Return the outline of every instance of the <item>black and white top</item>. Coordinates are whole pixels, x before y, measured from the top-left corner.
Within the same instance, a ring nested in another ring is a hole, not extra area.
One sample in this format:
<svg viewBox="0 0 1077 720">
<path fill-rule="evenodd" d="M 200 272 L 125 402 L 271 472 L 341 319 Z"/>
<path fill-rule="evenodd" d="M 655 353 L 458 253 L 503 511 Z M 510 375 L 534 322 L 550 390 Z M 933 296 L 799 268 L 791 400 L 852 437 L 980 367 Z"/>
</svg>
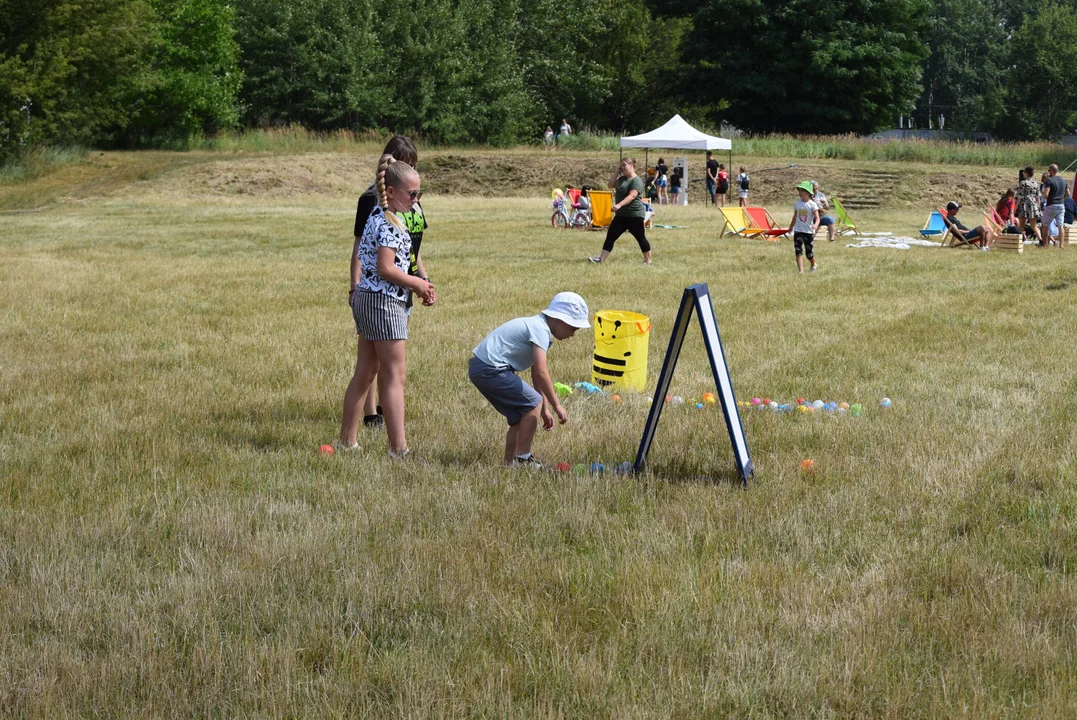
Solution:
<svg viewBox="0 0 1077 720">
<path fill-rule="evenodd" d="M 394 284 L 382 278 L 377 271 L 377 259 L 379 248 L 390 247 L 395 251 L 394 264 L 401 272 L 408 273 L 411 253 L 411 240 L 408 232 L 399 229 L 388 220 L 383 209 L 376 205 L 371 212 L 364 228 L 359 247 L 358 256 L 362 266 L 362 276 L 358 290 L 365 292 L 379 292 L 402 301 L 407 301 L 410 290 Z"/>
</svg>

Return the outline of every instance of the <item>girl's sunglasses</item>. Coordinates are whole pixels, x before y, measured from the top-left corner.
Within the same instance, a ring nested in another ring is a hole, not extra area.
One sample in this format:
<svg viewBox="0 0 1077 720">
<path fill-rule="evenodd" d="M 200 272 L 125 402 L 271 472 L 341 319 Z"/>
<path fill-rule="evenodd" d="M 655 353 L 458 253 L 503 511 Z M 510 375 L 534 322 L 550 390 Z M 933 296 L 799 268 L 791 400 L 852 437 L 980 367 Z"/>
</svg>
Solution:
<svg viewBox="0 0 1077 720">
<path fill-rule="evenodd" d="M 422 195 L 423 195 L 423 191 L 419 190 L 420 191 L 412 191 L 407 194 L 409 198 L 413 203 L 421 199 Z"/>
</svg>

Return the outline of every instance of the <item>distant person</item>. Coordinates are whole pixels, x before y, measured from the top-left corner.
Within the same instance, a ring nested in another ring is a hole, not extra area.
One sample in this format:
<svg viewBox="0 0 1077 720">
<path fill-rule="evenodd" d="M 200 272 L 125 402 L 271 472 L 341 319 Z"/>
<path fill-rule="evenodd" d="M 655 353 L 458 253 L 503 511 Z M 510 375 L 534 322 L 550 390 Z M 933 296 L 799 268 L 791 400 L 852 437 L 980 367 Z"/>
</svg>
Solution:
<svg viewBox="0 0 1077 720">
<path fill-rule="evenodd" d="M 1006 233 L 1015 233 L 1020 231 L 1017 227 L 1015 191 L 1012 189 L 1008 189 L 1000 198 L 995 208 L 996 213 L 1004 224 Z"/>
<path fill-rule="evenodd" d="M 590 225 L 592 220 L 592 207 L 589 195 L 590 187 L 585 185 L 581 190 L 579 196 L 572 206 L 575 210 L 572 220 L 572 225 Z"/>
<path fill-rule="evenodd" d="M 729 174 L 723 163 L 718 165 L 717 186 L 716 193 L 719 204 L 723 207 L 725 206 L 726 198 L 729 188 Z"/>
<path fill-rule="evenodd" d="M 546 126 L 544 134 L 543 139 L 544 148 L 548 150 L 552 149 L 554 142 L 554 132 L 550 126 Z"/>
<path fill-rule="evenodd" d="M 542 464 L 532 455 L 532 445 L 539 423 L 547 430 L 554 428 L 554 413 L 561 424 L 567 422 L 568 416 L 560 401 L 548 368 L 547 355 L 554 339 L 564 340 L 573 336 L 577 330 L 589 328 L 589 309 L 583 298 L 573 292 L 562 292 L 555 295 L 548 307 L 538 315 L 518 318 L 505 323 L 493 331 L 473 350 L 468 369 L 469 379 L 494 408 L 505 417 L 509 426 L 506 436 L 503 464 L 510 467 L 542 468 Z M 536 390 L 518 375 L 529 369 Z"/>
<path fill-rule="evenodd" d="M 643 254 L 643 265 L 652 264 L 651 248 L 645 234 L 645 217 L 646 211 L 641 197 L 644 189 L 642 179 L 635 173 L 635 160 L 631 158 L 624 158 L 609 179 L 608 186 L 615 190 L 615 201 L 612 207 L 614 216 L 608 230 L 600 256 L 587 258 L 593 263 L 604 263 L 612 251 L 616 240 L 627 231 L 636 239 Z"/>
<path fill-rule="evenodd" d="M 1018 226 L 1022 233 L 1031 236 L 1040 242 L 1040 232 L 1037 224 L 1041 216 L 1039 187 L 1034 178 L 1034 170 L 1033 166 L 1028 166 L 1020 172 L 1020 180 L 1016 192 L 1016 201 Z"/>
<path fill-rule="evenodd" d="M 680 197 L 682 186 L 681 168 L 674 168 L 670 177 L 670 186 L 669 188 L 671 204 L 676 205 L 680 205 Z"/>
<path fill-rule="evenodd" d="M 1065 221 L 1067 225 L 1072 225 L 1077 214 L 1077 202 L 1072 197 L 1068 195 L 1064 203 L 1065 209 Z"/>
<path fill-rule="evenodd" d="M 951 233 L 972 245 L 977 245 L 983 250 L 987 250 L 991 243 L 991 233 L 985 226 L 981 225 L 971 229 L 965 226 L 956 216 L 962 207 L 960 203 L 951 200 L 946 207 L 946 215 L 944 215 L 944 221 Z"/>
<path fill-rule="evenodd" d="M 1065 214 L 1066 184 L 1063 178 L 1058 175 L 1059 169 L 1056 164 L 1051 164 L 1048 168 L 1047 178 L 1042 193 L 1046 203 L 1042 219 L 1042 226 L 1047 229 L 1042 244 L 1046 245 L 1049 240 L 1050 230 L 1053 225 L 1057 226 L 1057 231 L 1062 234 L 1065 221 Z"/>
<path fill-rule="evenodd" d="M 570 135 L 572 134 L 572 127 L 567 121 L 567 119 L 563 119 L 559 129 L 559 132 L 555 138 L 558 144 L 564 140 Z"/>
<path fill-rule="evenodd" d="M 664 160 L 664 158 L 660 157 L 656 166 L 656 185 L 658 189 L 658 198 L 660 204 L 668 204 L 668 200 L 667 190 L 669 183 L 668 172 L 668 168 Z"/>
<path fill-rule="evenodd" d="M 714 160 L 712 151 L 706 151 L 706 186 L 708 196 L 713 206 L 717 205 L 716 195 L 717 191 L 717 179 L 719 167 L 717 161 Z"/>
<path fill-rule="evenodd" d="M 750 184 L 750 178 L 745 167 L 741 166 L 740 171 L 736 179 L 738 191 L 739 207 L 746 207 L 748 203 L 748 199 Z"/>
<path fill-rule="evenodd" d="M 806 181 L 797 185 L 798 198 L 794 204 L 794 211 L 788 231 L 793 234 L 796 265 L 800 273 L 804 273 L 803 256 L 806 255 L 810 264 L 810 272 L 815 272 L 817 268 L 813 246 L 815 234 L 819 225 L 819 209 L 813 198 L 813 188 L 812 183 Z"/>
<path fill-rule="evenodd" d="M 817 205 L 820 216 L 820 220 L 819 225 L 827 227 L 828 241 L 833 243 L 835 236 L 835 218 L 829 214 L 831 207 L 827 197 L 821 190 L 818 182 L 813 180 L 811 184 L 813 188 L 813 199 Z"/>
</svg>

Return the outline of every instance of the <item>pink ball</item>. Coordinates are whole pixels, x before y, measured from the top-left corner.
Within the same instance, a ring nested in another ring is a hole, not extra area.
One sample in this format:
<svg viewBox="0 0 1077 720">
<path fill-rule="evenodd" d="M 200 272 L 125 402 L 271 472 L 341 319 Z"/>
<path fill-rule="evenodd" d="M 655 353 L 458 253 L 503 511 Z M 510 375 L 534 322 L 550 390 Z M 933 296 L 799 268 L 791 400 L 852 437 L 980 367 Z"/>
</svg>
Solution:
<svg viewBox="0 0 1077 720">
<path fill-rule="evenodd" d="M 760 398 L 756 397 L 757 398 L 753 398 L 751 402 L 755 406 L 759 406 L 762 402 Z"/>
</svg>

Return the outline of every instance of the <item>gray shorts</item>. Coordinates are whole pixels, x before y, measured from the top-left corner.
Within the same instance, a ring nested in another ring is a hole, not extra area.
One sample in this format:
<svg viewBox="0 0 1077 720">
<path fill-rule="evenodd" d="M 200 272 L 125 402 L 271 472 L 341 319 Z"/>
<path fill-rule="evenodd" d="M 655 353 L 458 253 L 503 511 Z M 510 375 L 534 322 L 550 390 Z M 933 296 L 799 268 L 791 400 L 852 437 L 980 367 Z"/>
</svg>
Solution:
<svg viewBox="0 0 1077 720">
<path fill-rule="evenodd" d="M 1065 210 L 1064 205 L 1049 205 L 1044 209 L 1041 222 L 1045 227 L 1050 228 L 1052 221 L 1056 222 L 1059 230 L 1064 226 Z"/>
<path fill-rule="evenodd" d="M 406 340 L 408 336 L 408 314 L 405 301 L 397 299 L 383 293 L 357 290 L 353 295 L 351 305 L 357 333 L 369 341 Z"/>
<path fill-rule="evenodd" d="M 479 391 L 493 406 L 498 412 L 505 416 L 510 426 L 519 423 L 523 416 L 542 403 L 542 396 L 509 368 L 494 368 L 473 355 L 469 364 L 469 378 Z"/>
</svg>

